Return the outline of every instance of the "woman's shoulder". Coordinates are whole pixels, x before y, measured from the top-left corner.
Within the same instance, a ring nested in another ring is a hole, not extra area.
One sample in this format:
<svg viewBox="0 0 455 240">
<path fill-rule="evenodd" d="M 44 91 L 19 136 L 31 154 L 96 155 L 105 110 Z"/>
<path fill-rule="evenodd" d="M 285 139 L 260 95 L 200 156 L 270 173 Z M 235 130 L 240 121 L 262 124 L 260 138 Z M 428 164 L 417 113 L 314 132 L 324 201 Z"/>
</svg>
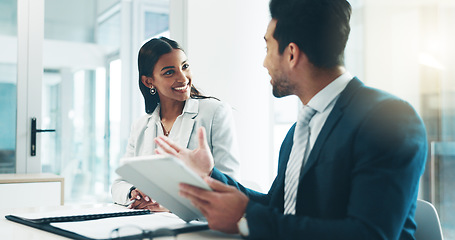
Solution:
<svg viewBox="0 0 455 240">
<path fill-rule="evenodd" d="M 224 103 L 219 100 L 214 98 L 203 98 L 199 99 L 193 99 L 199 102 L 199 104 L 205 105 L 208 106 L 218 106 L 223 104 Z"/>
<path fill-rule="evenodd" d="M 199 109 L 199 111 L 205 111 L 214 112 L 227 109 L 230 109 L 230 106 L 226 103 L 214 98 L 205 98 L 203 99 L 193 99 L 197 101 L 198 101 Z"/>
<path fill-rule="evenodd" d="M 139 126 L 143 126 L 147 125 L 150 120 L 151 119 L 153 115 L 151 114 L 147 114 L 143 115 L 133 121 L 133 126 L 137 128 Z"/>
</svg>

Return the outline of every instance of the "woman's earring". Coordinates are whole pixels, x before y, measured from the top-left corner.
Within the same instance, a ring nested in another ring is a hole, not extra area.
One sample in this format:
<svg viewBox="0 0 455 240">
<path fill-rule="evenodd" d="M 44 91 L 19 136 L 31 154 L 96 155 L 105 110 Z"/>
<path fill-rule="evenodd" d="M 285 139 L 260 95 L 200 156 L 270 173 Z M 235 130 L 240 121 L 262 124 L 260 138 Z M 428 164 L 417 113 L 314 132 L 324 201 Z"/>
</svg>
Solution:
<svg viewBox="0 0 455 240">
<path fill-rule="evenodd" d="M 151 95 L 155 95 L 156 93 L 156 88 L 152 86 L 150 89 L 150 93 Z"/>
</svg>

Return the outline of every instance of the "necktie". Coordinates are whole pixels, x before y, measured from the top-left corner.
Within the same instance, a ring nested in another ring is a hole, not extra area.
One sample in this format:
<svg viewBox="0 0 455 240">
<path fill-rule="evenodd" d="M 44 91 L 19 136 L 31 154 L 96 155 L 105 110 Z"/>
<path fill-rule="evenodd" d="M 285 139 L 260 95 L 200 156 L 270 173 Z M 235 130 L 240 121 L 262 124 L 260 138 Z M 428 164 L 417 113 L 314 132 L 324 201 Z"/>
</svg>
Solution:
<svg viewBox="0 0 455 240">
<path fill-rule="evenodd" d="M 309 126 L 309 122 L 316 112 L 317 111 L 308 106 L 306 106 L 300 111 L 294 134 L 293 144 L 289 160 L 287 166 L 285 176 L 284 203 L 284 214 L 295 214 L 296 198 L 297 194 L 297 190 L 299 182 L 300 173 L 307 154 L 307 149 L 309 145 L 310 130 Z"/>
</svg>

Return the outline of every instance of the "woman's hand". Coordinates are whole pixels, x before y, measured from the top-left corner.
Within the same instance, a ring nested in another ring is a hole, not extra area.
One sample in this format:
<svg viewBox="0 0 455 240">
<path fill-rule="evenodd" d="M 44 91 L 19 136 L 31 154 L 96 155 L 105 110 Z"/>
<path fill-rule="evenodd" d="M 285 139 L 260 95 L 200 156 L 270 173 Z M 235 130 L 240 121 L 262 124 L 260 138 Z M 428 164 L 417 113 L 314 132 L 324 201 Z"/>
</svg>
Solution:
<svg viewBox="0 0 455 240">
<path fill-rule="evenodd" d="M 159 204 L 141 191 L 137 189 L 135 189 L 131 191 L 131 196 L 130 200 L 133 201 L 128 207 L 128 208 L 135 209 L 147 209 L 154 212 L 169 212 L 169 210 Z"/>
<path fill-rule="evenodd" d="M 184 162 L 188 166 L 192 169 L 199 175 L 204 178 L 206 176 L 210 176 L 214 166 L 214 161 L 206 139 L 206 135 L 205 128 L 202 127 L 198 129 L 198 134 L 199 146 L 195 150 L 191 150 L 184 148 L 182 148 L 176 144 L 170 139 L 164 136 L 160 136 L 155 139 L 156 144 L 160 147 L 154 151 L 158 154 L 169 154 L 176 157 Z"/>
</svg>

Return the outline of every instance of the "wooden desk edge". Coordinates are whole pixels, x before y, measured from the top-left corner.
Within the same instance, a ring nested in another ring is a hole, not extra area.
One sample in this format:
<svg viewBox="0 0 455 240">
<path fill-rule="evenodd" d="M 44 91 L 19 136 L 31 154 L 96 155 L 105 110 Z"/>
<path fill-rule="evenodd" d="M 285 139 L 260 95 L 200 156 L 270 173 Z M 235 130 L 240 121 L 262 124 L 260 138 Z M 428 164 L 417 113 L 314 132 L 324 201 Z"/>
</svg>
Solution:
<svg viewBox="0 0 455 240">
<path fill-rule="evenodd" d="M 49 173 L 34 173 L 32 174 L 0 174 L 0 184 L 24 183 L 28 183 L 49 182 L 60 182 L 61 186 L 61 205 L 64 205 L 64 177 L 57 175 Z"/>
</svg>

